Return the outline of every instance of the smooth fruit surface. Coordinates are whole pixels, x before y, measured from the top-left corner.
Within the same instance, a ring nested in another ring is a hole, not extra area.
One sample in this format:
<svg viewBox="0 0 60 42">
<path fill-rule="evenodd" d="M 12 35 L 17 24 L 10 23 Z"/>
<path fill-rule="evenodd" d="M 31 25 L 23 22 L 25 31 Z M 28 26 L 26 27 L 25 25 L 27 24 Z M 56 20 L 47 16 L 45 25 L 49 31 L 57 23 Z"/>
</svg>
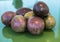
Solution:
<svg viewBox="0 0 60 42">
<path fill-rule="evenodd" d="M 33 11 L 30 11 L 28 12 L 23 16 L 28 19 L 32 17 L 33 15 L 34 17 L 34 15 Z"/>
<path fill-rule="evenodd" d="M 24 32 L 25 30 L 26 25 L 26 21 L 24 17 L 20 15 L 17 15 L 12 19 L 11 24 L 12 29 L 16 32 Z"/>
<path fill-rule="evenodd" d="M 11 21 L 12 19 L 16 14 L 15 13 L 11 11 L 8 11 L 4 13 L 3 14 L 1 17 L 2 23 L 7 26 L 11 25 Z"/>
<path fill-rule="evenodd" d="M 16 13 L 17 15 L 21 15 L 24 16 L 25 14 L 26 13 L 33 10 L 30 9 L 28 8 L 21 8 L 17 10 Z"/>
<path fill-rule="evenodd" d="M 46 18 L 45 19 L 45 25 L 46 29 L 51 29 L 55 26 L 56 22 L 54 17 L 50 15 Z"/>
<path fill-rule="evenodd" d="M 27 26 L 30 33 L 35 34 L 41 34 L 39 33 L 43 32 L 44 27 L 44 23 L 43 19 L 42 19 L 39 17 L 32 17 L 28 19 L 28 21 Z"/>
<path fill-rule="evenodd" d="M 47 16 L 49 12 L 49 9 L 47 5 L 43 2 L 38 2 L 34 5 L 33 10 L 35 14 L 36 15 L 42 17 Z"/>
</svg>

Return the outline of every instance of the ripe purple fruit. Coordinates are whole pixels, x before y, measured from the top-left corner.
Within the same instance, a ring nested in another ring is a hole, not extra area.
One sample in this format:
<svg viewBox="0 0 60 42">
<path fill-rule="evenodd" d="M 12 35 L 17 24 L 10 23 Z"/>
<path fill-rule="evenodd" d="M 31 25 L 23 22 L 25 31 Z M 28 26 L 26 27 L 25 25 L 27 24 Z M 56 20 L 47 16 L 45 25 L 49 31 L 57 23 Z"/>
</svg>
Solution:
<svg viewBox="0 0 60 42">
<path fill-rule="evenodd" d="M 4 13 L 3 14 L 1 17 L 3 25 L 4 23 L 6 26 L 10 26 L 11 25 L 11 21 L 12 19 L 16 14 L 15 13 L 11 11 L 8 11 Z"/>
<path fill-rule="evenodd" d="M 39 33 L 43 32 L 44 27 L 44 23 L 43 19 L 42 19 L 39 17 L 32 17 L 28 19 L 27 27 L 30 32 L 30 33 L 35 34 L 41 34 Z"/>
<path fill-rule="evenodd" d="M 34 12 L 36 16 L 43 17 L 48 15 L 49 11 L 49 9 L 47 5 L 43 2 L 39 2 L 35 4 L 33 8 L 33 12 Z"/>
<path fill-rule="evenodd" d="M 25 14 L 26 13 L 33 10 L 29 9 L 30 8 L 21 8 L 19 9 L 18 9 L 16 13 L 17 15 L 21 15 L 24 16 Z"/>
<path fill-rule="evenodd" d="M 17 15 L 12 19 L 11 24 L 12 29 L 16 32 L 24 32 L 25 30 L 26 24 L 26 20 L 23 16 L 19 15 Z"/>
</svg>

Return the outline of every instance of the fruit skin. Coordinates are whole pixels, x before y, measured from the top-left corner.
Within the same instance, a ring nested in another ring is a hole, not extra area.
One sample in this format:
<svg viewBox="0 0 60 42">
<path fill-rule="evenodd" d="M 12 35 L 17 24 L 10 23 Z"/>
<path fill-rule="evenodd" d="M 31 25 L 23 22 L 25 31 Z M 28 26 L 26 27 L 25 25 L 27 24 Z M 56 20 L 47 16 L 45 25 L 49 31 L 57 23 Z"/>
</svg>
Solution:
<svg viewBox="0 0 60 42">
<path fill-rule="evenodd" d="M 26 19 L 21 15 L 17 15 L 12 19 L 11 24 L 12 29 L 16 32 L 24 32 L 25 31 L 26 23 Z"/>
<path fill-rule="evenodd" d="M 21 15 L 24 16 L 25 14 L 26 13 L 33 10 L 30 9 L 28 8 L 21 8 L 17 10 L 16 13 L 17 15 Z"/>
<path fill-rule="evenodd" d="M 35 35 L 41 34 L 43 31 L 44 27 L 44 23 L 43 19 L 42 19 L 39 17 L 32 17 L 28 19 L 27 27 L 30 33 L 34 34 Z"/>
<path fill-rule="evenodd" d="M 15 13 L 11 11 L 8 11 L 4 13 L 3 14 L 1 17 L 2 23 L 7 26 L 10 26 L 11 25 L 11 21 L 12 19 L 16 14 Z"/>
<path fill-rule="evenodd" d="M 34 15 L 33 11 L 30 11 L 28 12 L 23 16 L 27 19 L 28 19 L 34 16 Z"/>
<path fill-rule="evenodd" d="M 34 12 L 36 16 L 42 17 L 47 16 L 49 12 L 49 8 L 48 7 L 44 2 L 38 2 L 34 5 L 33 9 L 33 13 Z"/>
<path fill-rule="evenodd" d="M 48 17 L 44 19 L 45 23 L 45 29 L 51 29 L 55 26 L 56 22 L 54 17 L 50 15 Z"/>
</svg>

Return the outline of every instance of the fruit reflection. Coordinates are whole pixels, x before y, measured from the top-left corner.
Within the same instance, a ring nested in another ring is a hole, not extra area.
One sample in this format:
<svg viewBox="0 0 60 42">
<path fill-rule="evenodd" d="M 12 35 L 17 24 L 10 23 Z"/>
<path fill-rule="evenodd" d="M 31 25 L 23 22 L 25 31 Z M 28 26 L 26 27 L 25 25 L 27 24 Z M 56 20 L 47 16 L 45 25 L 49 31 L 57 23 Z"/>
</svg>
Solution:
<svg viewBox="0 0 60 42">
<path fill-rule="evenodd" d="M 34 42 L 38 42 L 36 41 L 41 42 L 54 42 L 55 40 L 54 36 L 54 32 L 50 30 L 51 31 L 44 31 L 42 35 L 36 36 L 34 36 L 29 33 L 24 33 L 26 32 L 22 33 L 17 33 L 12 30 L 11 27 L 4 27 L 2 31 L 3 32 L 3 36 L 8 39 L 12 39 L 13 41 L 14 42 L 20 42 L 18 41 L 22 42 L 26 42 L 27 39 L 27 42 L 31 42 L 29 41 Z"/>
<path fill-rule="evenodd" d="M 12 30 L 11 27 L 4 27 L 2 31 L 3 31 L 3 36 L 9 39 L 12 39 L 13 41 L 14 42 L 18 42 L 24 39 L 24 37 L 23 39 L 24 33 L 17 33 Z"/>
</svg>

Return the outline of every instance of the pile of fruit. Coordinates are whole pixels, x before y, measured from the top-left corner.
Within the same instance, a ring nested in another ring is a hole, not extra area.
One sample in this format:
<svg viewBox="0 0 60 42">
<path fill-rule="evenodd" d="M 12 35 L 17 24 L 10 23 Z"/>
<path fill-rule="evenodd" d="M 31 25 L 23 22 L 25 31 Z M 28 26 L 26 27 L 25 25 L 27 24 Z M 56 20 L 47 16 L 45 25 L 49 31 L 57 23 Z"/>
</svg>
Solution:
<svg viewBox="0 0 60 42">
<path fill-rule="evenodd" d="M 8 11 L 2 14 L 4 15 L 1 16 L 2 22 L 2 23 L 6 25 L 7 26 L 11 26 L 12 30 L 16 32 L 25 32 L 23 31 L 27 30 L 32 34 L 37 35 L 42 33 L 44 29 L 49 30 L 53 28 L 55 26 L 56 22 L 53 16 L 50 15 L 52 14 L 50 14 L 48 6 L 43 2 L 38 2 L 33 6 L 33 10 L 32 10 L 28 8 L 19 8 L 16 12 Z"/>
</svg>

